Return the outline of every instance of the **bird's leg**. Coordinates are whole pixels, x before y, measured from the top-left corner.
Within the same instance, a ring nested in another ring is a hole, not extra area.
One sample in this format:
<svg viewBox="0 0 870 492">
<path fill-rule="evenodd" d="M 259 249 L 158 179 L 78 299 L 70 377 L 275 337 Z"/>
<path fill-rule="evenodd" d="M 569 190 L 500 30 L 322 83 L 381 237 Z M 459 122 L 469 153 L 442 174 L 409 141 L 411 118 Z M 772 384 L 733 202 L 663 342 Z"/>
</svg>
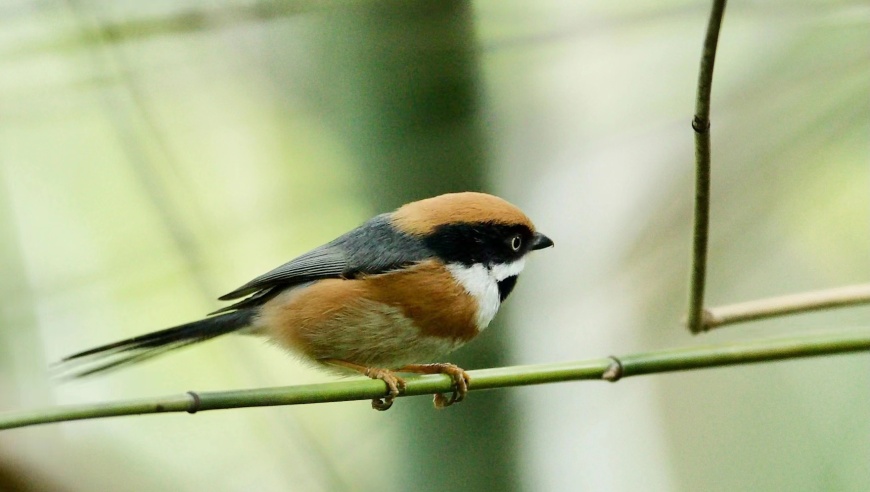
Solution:
<svg viewBox="0 0 870 492">
<path fill-rule="evenodd" d="M 395 375 L 392 370 L 377 368 L 373 368 L 336 359 L 325 359 L 320 362 L 345 368 L 358 372 L 370 378 L 382 380 L 387 385 L 388 393 L 384 398 L 374 398 L 372 401 L 372 408 L 381 411 L 388 410 L 392 405 L 396 397 L 405 390 L 405 381 L 401 378 Z"/>
<path fill-rule="evenodd" d="M 432 363 L 430 364 L 411 364 L 398 369 L 399 372 L 409 372 L 423 374 L 445 374 L 450 376 L 454 382 L 454 390 L 449 398 L 440 393 L 434 395 L 434 403 L 435 407 L 441 409 L 463 400 L 468 392 L 468 386 L 470 379 L 468 373 L 461 368 L 451 363 Z"/>
</svg>

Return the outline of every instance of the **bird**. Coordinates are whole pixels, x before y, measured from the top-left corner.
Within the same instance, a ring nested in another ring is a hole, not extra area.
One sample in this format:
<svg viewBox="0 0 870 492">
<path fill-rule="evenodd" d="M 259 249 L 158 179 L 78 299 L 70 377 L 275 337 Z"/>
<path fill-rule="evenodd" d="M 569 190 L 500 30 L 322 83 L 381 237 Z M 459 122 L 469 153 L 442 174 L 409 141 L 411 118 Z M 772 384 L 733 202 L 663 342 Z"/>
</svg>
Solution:
<svg viewBox="0 0 870 492">
<path fill-rule="evenodd" d="M 471 376 L 455 364 L 433 362 L 465 344 L 487 327 L 515 285 L 530 252 L 555 245 L 551 239 L 536 230 L 531 220 L 516 206 L 497 196 L 479 192 L 448 193 L 408 203 L 393 211 L 377 215 L 356 228 L 252 280 L 218 299 L 233 302 L 200 320 L 81 351 L 59 361 L 59 368 L 70 378 L 88 376 L 140 362 L 180 348 L 234 332 L 263 336 L 307 361 L 343 374 L 357 373 L 385 382 L 386 394 L 371 401 L 375 410 L 388 410 L 405 387 L 405 380 L 395 373 L 446 374 L 454 381 L 451 395 L 434 394 L 435 408 L 443 408 L 465 399 Z"/>
</svg>

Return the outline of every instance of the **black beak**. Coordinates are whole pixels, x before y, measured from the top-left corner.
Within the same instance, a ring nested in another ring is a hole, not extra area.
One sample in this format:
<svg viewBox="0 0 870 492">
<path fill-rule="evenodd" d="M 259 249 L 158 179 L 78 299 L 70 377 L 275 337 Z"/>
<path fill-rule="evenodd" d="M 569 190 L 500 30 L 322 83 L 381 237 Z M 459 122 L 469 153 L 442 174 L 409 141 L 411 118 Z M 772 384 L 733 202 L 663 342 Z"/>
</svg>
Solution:
<svg viewBox="0 0 870 492">
<path fill-rule="evenodd" d="M 538 250 L 554 246 L 554 242 L 546 236 L 540 233 L 536 233 L 533 238 L 531 250 Z"/>
</svg>

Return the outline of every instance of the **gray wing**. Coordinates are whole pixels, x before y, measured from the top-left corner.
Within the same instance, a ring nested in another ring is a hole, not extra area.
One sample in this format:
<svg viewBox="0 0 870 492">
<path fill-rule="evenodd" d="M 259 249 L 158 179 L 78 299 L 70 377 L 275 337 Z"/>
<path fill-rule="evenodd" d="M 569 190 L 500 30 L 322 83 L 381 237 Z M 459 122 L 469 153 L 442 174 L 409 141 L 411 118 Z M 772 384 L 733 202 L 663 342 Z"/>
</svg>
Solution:
<svg viewBox="0 0 870 492">
<path fill-rule="evenodd" d="M 317 248 L 294 259 L 264 274 L 259 276 L 240 287 L 220 297 L 219 300 L 230 300 L 244 297 L 280 283 L 289 286 L 323 278 L 331 278 L 340 277 L 349 267 L 347 255 L 340 248 L 336 248 L 331 243 Z"/>
<path fill-rule="evenodd" d="M 252 296 L 240 302 L 217 311 L 223 312 L 261 304 L 288 287 L 325 278 L 354 278 L 361 274 L 375 274 L 400 268 L 435 256 L 421 238 L 398 232 L 391 226 L 388 213 L 373 218 L 361 226 L 328 243 L 298 257 L 256 278 L 227 294 L 220 296 L 220 301 Z"/>
</svg>

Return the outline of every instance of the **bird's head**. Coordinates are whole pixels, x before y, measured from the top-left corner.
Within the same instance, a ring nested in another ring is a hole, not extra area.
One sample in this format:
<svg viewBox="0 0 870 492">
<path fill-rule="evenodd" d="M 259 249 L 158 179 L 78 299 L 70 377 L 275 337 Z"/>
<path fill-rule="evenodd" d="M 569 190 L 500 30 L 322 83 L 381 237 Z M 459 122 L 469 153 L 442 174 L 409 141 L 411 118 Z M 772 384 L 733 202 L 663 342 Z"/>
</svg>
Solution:
<svg viewBox="0 0 870 492">
<path fill-rule="evenodd" d="M 450 269 L 469 291 L 481 290 L 477 285 L 485 281 L 484 275 L 497 283 L 500 301 L 506 298 L 513 288 L 517 277 L 524 267 L 526 255 L 532 251 L 554 246 L 553 241 L 543 234 L 537 232 L 532 222 L 519 208 L 500 198 L 489 194 L 473 192 L 462 192 L 442 195 L 407 204 L 393 212 L 391 219 L 393 226 L 405 233 L 422 238 L 425 243 Z"/>
</svg>

